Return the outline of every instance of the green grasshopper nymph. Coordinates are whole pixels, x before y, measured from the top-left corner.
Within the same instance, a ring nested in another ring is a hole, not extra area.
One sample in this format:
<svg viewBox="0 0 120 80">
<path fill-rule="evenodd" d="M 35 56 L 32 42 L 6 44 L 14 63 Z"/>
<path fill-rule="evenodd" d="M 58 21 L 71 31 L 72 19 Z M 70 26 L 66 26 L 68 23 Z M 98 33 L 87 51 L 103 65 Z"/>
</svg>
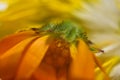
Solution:
<svg viewBox="0 0 120 80">
<path fill-rule="evenodd" d="M 64 39 L 68 41 L 69 42 L 73 42 L 73 41 L 77 39 L 75 38 L 81 38 L 85 40 L 86 42 L 87 38 L 86 35 L 82 28 L 80 28 L 74 23 L 70 21 L 64 21 L 58 24 L 49 23 L 40 28 L 32 28 L 32 30 L 34 30 L 38 33 L 45 32 L 45 33 L 49 32 L 47 33 L 52 33 L 58 36 L 59 36 Z"/>
<path fill-rule="evenodd" d="M 81 38 L 82 39 L 87 43 L 91 50 L 95 50 L 96 52 L 99 51 L 99 52 L 103 52 L 103 51 L 97 48 L 93 47 L 94 44 L 89 40 L 88 39 L 86 32 L 84 31 L 82 27 L 77 25 L 74 23 L 70 21 L 64 21 L 58 24 L 50 23 L 44 25 L 43 27 L 39 28 L 30 28 L 35 31 L 37 32 L 35 33 L 41 33 L 45 34 L 43 33 L 48 34 L 46 33 L 51 34 L 53 34 L 55 36 L 63 39 L 70 43 L 72 42 L 76 42 L 77 39 Z"/>
</svg>

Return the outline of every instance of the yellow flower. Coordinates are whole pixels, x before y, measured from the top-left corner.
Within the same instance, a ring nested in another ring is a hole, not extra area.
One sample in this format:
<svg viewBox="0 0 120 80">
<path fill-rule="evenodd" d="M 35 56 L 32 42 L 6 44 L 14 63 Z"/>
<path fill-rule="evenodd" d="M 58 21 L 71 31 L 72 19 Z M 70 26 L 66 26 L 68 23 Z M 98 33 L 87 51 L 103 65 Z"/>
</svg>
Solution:
<svg viewBox="0 0 120 80">
<path fill-rule="evenodd" d="M 81 10 L 83 5 L 85 4 L 83 3 L 90 2 L 88 3 L 98 1 L 96 0 L 91 0 L 93 1 L 89 0 L 0 0 L 0 5 L 2 6 L 3 4 L 4 8 L 4 11 L 0 12 L 0 28 L 1 26 L 0 33 L 1 31 L 0 37 L 5 35 L 8 34 L 12 33 L 17 30 L 23 28 L 37 26 L 39 26 L 39 23 L 45 23 L 45 22 L 54 20 L 59 19 L 70 19 L 72 18 L 77 19 L 78 17 L 77 15 L 77 17 L 72 14 L 77 10 Z"/>
<path fill-rule="evenodd" d="M 93 53 L 90 49 L 88 45 L 88 44 L 83 36 L 85 34 L 77 33 L 83 31 L 77 27 L 73 24 L 68 22 L 63 22 L 61 23 L 56 25 L 52 24 L 45 25 L 44 27 L 40 28 L 32 28 L 32 30 L 25 31 L 16 33 L 6 37 L 0 41 L 0 78 L 3 80 L 9 80 L 13 79 L 18 80 L 77 80 L 75 79 L 82 80 L 94 80 L 95 78 L 95 71 L 94 73 L 95 68 L 95 64 L 98 65 L 105 75 L 105 80 L 109 80 L 104 70 Z"/>
</svg>

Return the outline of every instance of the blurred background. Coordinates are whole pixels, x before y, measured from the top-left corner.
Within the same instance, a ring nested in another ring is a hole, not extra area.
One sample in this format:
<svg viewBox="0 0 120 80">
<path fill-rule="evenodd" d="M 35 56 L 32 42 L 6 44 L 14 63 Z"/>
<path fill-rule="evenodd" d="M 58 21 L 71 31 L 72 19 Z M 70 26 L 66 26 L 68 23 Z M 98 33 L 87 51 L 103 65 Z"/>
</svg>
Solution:
<svg viewBox="0 0 120 80">
<path fill-rule="evenodd" d="M 96 45 L 105 51 L 105 53 L 96 53 L 96 55 L 100 58 L 103 63 L 104 67 L 107 68 L 107 71 L 112 79 L 113 80 L 120 80 L 120 48 L 120 22 L 120 0 L 0 0 L 0 38 L 1 38 L 9 34 L 11 34 L 19 30 L 21 30 L 27 28 L 35 27 L 39 27 L 43 24 L 47 22 L 64 20 L 68 19 L 73 21 L 84 28 L 88 35 L 89 39 L 93 41 Z M 101 74 L 97 68 L 96 71 L 101 78 L 95 80 L 103 80 L 101 76 Z"/>
</svg>

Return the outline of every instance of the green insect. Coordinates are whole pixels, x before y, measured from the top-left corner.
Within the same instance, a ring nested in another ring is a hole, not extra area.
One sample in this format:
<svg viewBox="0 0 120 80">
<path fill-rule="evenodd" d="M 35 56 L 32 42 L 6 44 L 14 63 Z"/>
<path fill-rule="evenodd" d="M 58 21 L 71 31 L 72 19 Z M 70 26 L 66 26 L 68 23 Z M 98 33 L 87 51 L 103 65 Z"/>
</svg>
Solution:
<svg viewBox="0 0 120 80">
<path fill-rule="evenodd" d="M 80 28 L 74 23 L 70 21 L 64 21 L 58 24 L 49 23 L 40 28 L 34 29 L 35 30 L 40 33 L 41 32 L 53 33 L 54 34 L 68 41 L 68 42 L 72 42 L 76 40 L 76 38 L 88 39 L 87 38 L 85 34 L 85 33 L 82 28 Z"/>
<path fill-rule="evenodd" d="M 44 25 L 43 27 L 39 28 L 30 28 L 35 31 L 37 32 L 35 33 L 41 34 L 39 33 L 48 34 L 46 33 L 51 34 L 52 34 L 57 37 L 59 37 L 65 40 L 70 43 L 72 42 L 76 42 L 77 39 L 83 39 L 88 45 L 92 51 L 100 52 L 104 52 L 103 51 L 95 47 L 93 47 L 94 44 L 89 40 L 88 39 L 88 38 L 85 31 L 84 31 L 82 27 L 77 25 L 74 23 L 70 21 L 64 21 L 58 24 L 49 23 Z"/>
</svg>

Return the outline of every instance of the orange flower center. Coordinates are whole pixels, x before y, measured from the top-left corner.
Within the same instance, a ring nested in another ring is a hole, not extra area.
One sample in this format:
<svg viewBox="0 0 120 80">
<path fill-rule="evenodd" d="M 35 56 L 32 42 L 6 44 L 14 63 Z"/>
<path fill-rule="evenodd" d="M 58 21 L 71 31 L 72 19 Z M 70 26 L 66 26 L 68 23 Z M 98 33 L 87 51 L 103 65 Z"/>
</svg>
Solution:
<svg viewBox="0 0 120 80">
<path fill-rule="evenodd" d="M 59 68 L 64 67 L 69 65 L 71 59 L 70 55 L 69 44 L 63 40 L 59 40 L 61 39 L 57 40 L 59 39 L 55 40 L 54 40 L 50 46 L 43 60 L 43 62 L 47 63 L 47 64 L 51 65 L 56 68 Z"/>
</svg>

